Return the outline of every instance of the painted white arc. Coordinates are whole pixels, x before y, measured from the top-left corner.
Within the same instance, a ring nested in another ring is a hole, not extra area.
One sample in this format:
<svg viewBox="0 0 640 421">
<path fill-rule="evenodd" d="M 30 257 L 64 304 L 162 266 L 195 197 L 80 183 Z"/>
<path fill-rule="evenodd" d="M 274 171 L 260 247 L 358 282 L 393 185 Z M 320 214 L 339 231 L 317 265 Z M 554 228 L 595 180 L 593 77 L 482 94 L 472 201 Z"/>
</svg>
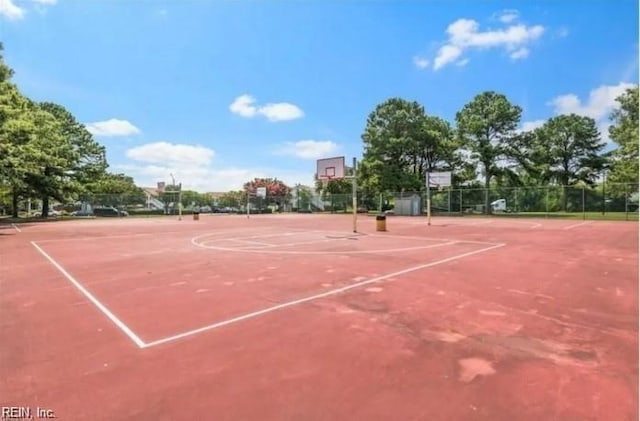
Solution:
<svg viewBox="0 0 640 421">
<path fill-rule="evenodd" d="M 33 240 L 31 243 L 41 255 L 42 255 L 59 271 L 63 274 L 66 279 L 70 282 L 88 299 L 110 320 L 134 342 L 138 347 L 143 348 L 146 346 L 145 342 L 140 338 L 116 316 L 101 303 L 55 260 L 49 255 L 37 244 Z"/>
</svg>

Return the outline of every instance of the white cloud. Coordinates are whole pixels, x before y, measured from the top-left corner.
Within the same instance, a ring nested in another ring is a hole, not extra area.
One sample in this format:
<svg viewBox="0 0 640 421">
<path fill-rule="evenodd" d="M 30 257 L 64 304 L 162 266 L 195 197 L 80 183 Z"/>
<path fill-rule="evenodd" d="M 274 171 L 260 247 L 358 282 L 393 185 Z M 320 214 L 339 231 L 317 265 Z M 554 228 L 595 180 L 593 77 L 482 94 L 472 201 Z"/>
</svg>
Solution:
<svg viewBox="0 0 640 421">
<path fill-rule="evenodd" d="M 208 165 L 215 155 L 215 150 L 198 145 L 176 144 L 165 142 L 156 142 L 143 145 L 130 149 L 126 152 L 126 156 L 131 159 L 142 162 L 157 163 L 164 164 L 193 166 L 194 168 L 200 166 Z"/>
<path fill-rule="evenodd" d="M 32 2 L 37 3 L 43 5 L 55 5 L 57 2 L 57 0 L 32 0 Z"/>
<path fill-rule="evenodd" d="M 89 123 L 85 125 L 88 131 L 95 136 L 110 137 L 116 137 L 134 135 L 140 133 L 140 130 L 135 126 L 126 120 L 122 120 L 113 118 L 112 119 L 104 121 Z"/>
<path fill-rule="evenodd" d="M 258 113 L 264 115 L 268 120 L 273 122 L 293 120 L 296 119 L 301 118 L 304 114 L 300 108 L 295 105 L 287 103 L 270 103 L 258 108 Z"/>
<path fill-rule="evenodd" d="M 253 96 L 245 94 L 236 98 L 229 107 L 231 112 L 246 118 L 252 118 L 259 114 L 265 116 L 268 120 L 273 122 L 293 120 L 304 116 L 304 112 L 296 105 L 284 102 L 280 103 L 271 103 L 261 106 L 254 105 L 256 100 Z"/>
<path fill-rule="evenodd" d="M 511 53 L 513 59 L 525 58 L 529 53 L 527 46 L 542 36 L 546 29 L 542 25 L 528 26 L 521 24 L 515 24 L 501 29 L 480 31 L 478 22 L 470 19 L 458 19 L 447 27 L 446 32 L 449 38 L 443 46 L 438 50 L 434 63 L 434 70 L 438 70 L 448 64 L 458 61 L 458 59 L 466 50 L 473 49 L 483 50 L 493 48 L 502 48 Z M 503 15 L 502 17 L 508 16 L 509 22 L 513 21 L 512 15 Z"/>
<path fill-rule="evenodd" d="M 510 58 L 514 60 L 522 59 L 528 57 L 530 51 L 527 47 L 522 47 L 515 51 L 514 51 L 510 54 Z"/>
<path fill-rule="evenodd" d="M 588 100 L 584 103 L 574 94 L 567 94 L 558 96 L 549 102 L 548 105 L 553 105 L 555 114 L 569 114 L 573 113 L 590 117 L 597 121 L 608 118 L 610 114 L 617 105 L 616 98 L 621 95 L 629 88 L 637 85 L 622 82 L 616 85 L 603 85 L 592 90 L 589 94 Z"/>
<path fill-rule="evenodd" d="M 516 10 L 504 10 L 498 19 L 503 23 L 507 24 L 512 22 L 518 19 L 519 17 L 519 12 Z"/>
<path fill-rule="evenodd" d="M 434 64 L 434 70 L 437 70 L 447 64 L 456 60 L 462 53 L 462 49 L 454 45 L 445 45 L 440 48 L 435 59 Z"/>
<path fill-rule="evenodd" d="M 236 98 L 229 108 L 232 113 L 239 115 L 243 117 L 251 117 L 255 116 L 257 112 L 257 108 L 252 105 L 255 101 L 253 97 L 245 94 L 240 96 Z"/>
<path fill-rule="evenodd" d="M 19 7 L 11 0 L 0 0 L 0 15 L 10 20 L 18 20 L 23 18 L 25 14 L 25 10 Z"/>
<path fill-rule="evenodd" d="M 611 123 L 609 119 L 610 115 L 617 106 L 616 98 L 623 94 L 628 89 L 637 85 L 629 83 L 622 82 L 616 85 L 602 85 L 590 91 L 588 100 L 584 103 L 576 94 L 569 94 L 559 95 L 546 104 L 552 106 L 554 115 L 567 114 L 575 114 L 589 117 L 595 120 L 597 126 L 602 138 L 605 142 L 609 142 L 608 128 Z M 534 121 L 524 122 L 521 127 L 520 131 L 529 131 L 542 126 L 547 120 L 536 120 Z"/>
<path fill-rule="evenodd" d="M 428 60 L 425 58 L 419 56 L 415 56 L 413 59 L 413 62 L 416 67 L 420 69 L 424 69 L 428 68 L 429 64 L 429 60 Z"/>
<path fill-rule="evenodd" d="M 297 142 L 288 142 L 274 153 L 278 155 L 294 156 L 298 158 L 311 160 L 326 157 L 331 154 L 336 152 L 338 149 L 338 145 L 331 141 L 302 140 Z"/>
<path fill-rule="evenodd" d="M 467 58 L 460 60 L 457 63 L 456 61 L 456 66 L 462 67 L 469 63 L 470 60 Z"/>
</svg>

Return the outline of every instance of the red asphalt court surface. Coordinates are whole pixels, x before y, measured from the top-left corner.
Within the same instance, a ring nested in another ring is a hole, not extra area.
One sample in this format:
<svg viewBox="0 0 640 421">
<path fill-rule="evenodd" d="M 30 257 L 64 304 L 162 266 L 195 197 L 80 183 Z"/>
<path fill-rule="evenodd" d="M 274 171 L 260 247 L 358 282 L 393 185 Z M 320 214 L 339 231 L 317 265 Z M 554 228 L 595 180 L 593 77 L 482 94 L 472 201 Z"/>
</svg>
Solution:
<svg viewBox="0 0 640 421">
<path fill-rule="evenodd" d="M 589 420 L 638 420 L 638 222 L 488 218 L 434 218 L 430 227 L 424 218 L 388 217 L 386 232 L 376 232 L 376 219 L 360 215 L 358 234 L 353 234 L 350 215 L 273 215 L 255 216 L 201 215 L 201 220 L 164 218 L 74 221 L 0 226 L 0 362 L 0 406 L 52 409 L 60 420 Z"/>
</svg>

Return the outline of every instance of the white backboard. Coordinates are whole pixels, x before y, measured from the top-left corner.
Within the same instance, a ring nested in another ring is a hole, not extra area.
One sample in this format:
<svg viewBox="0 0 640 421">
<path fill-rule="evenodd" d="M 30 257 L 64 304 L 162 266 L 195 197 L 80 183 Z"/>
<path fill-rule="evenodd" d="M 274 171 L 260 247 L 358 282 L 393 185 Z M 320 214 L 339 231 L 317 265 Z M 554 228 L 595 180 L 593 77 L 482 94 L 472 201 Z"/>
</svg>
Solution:
<svg viewBox="0 0 640 421">
<path fill-rule="evenodd" d="M 266 198 L 266 195 L 267 191 L 266 187 L 257 187 L 256 190 L 256 195 L 257 197 Z"/>
<path fill-rule="evenodd" d="M 345 177 L 345 157 L 336 157 L 332 158 L 319 159 L 317 162 L 317 179 L 320 180 L 341 179 Z"/>
<path fill-rule="evenodd" d="M 429 186 L 440 187 L 451 187 L 452 181 L 451 172 L 434 172 L 427 174 L 427 180 L 426 180 L 429 184 Z"/>
</svg>

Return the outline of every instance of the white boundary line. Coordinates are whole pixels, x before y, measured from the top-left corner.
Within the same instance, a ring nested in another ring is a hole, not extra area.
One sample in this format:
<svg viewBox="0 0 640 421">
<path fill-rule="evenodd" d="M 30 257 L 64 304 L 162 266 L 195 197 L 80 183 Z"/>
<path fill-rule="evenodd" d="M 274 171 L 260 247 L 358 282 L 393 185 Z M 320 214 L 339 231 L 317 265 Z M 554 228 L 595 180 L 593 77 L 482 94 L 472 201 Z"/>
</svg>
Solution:
<svg viewBox="0 0 640 421">
<path fill-rule="evenodd" d="M 20 228 L 19 228 L 13 223 L 11 224 L 14 229 L 18 232 L 22 232 Z"/>
<path fill-rule="evenodd" d="M 45 239 L 35 240 L 39 243 L 48 242 L 73 241 L 99 240 L 102 239 L 125 238 L 143 237 L 145 236 L 162 235 L 170 235 L 183 233 L 184 234 L 191 233 L 188 231 L 161 231 L 157 232 L 139 233 L 118 234 L 102 236 L 75 237 L 65 238 Z M 193 232 L 199 232 L 198 230 Z"/>
<path fill-rule="evenodd" d="M 589 224 L 591 224 L 595 221 L 584 221 L 579 223 L 566 226 L 561 229 L 566 230 L 572 229 L 577 227 L 582 226 Z"/>
<path fill-rule="evenodd" d="M 370 234 L 369 237 L 384 238 L 389 238 L 410 239 L 426 241 L 443 241 L 447 242 L 454 241 L 458 243 L 464 243 L 484 245 L 494 245 L 498 243 L 492 242 L 487 242 L 471 240 L 455 240 L 442 238 L 430 237 L 409 236 L 388 234 Z"/>
<path fill-rule="evenodd" d="M 450 240 L 446 242 L 420 246 L 385 249 L 355 250 L 328 250 L 324 251 L 316 250 L 307 251 L 283 250 L 267 250 L 268 247 L 255 248 L 241 247 L 233 247 L 235 248 L 207 245 L 213 241 L 200 241 L 200 238 L 208 236 L 205 233 L 204 235 L 193 237 L 190 242 L 195 246 L 200 248 L 230 252 L 251 253 L 274 254 L 301 255 L 321 255 L 344 254 L 371 254 L 389 252 L 396 252 L 418 250 L 451 245 L 461 243 L 465 243 L 465 241 Z M 275 244 L 271 247 L 296 246 L 306 244 L 318 244 L 331 241 L 345 241 L 341 239 L 319 239 L 314 241 L 283 244 Z"/>
<path fill-rule="evenodd" d="M 137 336 L 134 332 L 101 303 L 58 263 L 50 256 L 35 242 L 31 240 L 31 243 L 41 255 L 42 255 L 57 269 L 62 273 L 66 279 L 70 282 L 88 299 L 109 319 L 124 333 L 140 348 L 143 348 L 147 346 L 144 341 Z"/>
<path fill-rule="evenodd" d="M 456 255 L 432 262 L 419 265 L 373 278 L 360 282 L 318 294 L 287 302 L 257 311 L 223 321 L 215 323 L 181 333 L 143 344 L 142 348 L 147 348 L 178 340 L 204 332 L 273 312 L 289 307 L 301 304 L 334 295 L 353 289 L 388 279 L 397 276 L 439 265 L 476 254 L 481 253 L 504 246 L 504 242 L 488 247 Z"/>
</svg>

